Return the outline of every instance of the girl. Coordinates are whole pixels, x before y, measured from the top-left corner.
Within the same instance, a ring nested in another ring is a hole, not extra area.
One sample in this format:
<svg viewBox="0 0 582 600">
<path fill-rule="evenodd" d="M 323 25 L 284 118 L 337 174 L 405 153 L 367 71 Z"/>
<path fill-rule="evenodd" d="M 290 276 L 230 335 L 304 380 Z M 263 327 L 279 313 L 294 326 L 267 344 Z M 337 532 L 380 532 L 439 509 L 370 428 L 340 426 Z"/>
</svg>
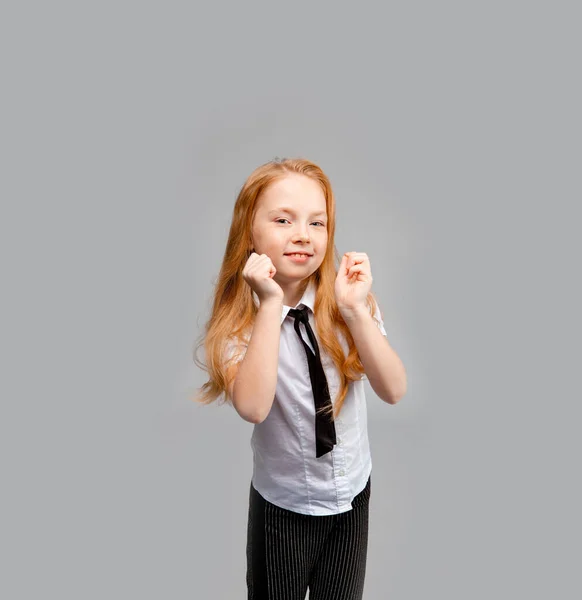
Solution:
<svg viewBox="0 0 582 600">
<path fill-rule="evenodd" d="M 335 202 L 329 179 L 315 163 L 304 159 L 276 159 L 255 169 L 244 184 L 236 201 L 226 249 L 215 292 L 212 313 L 203 337 L 208 366 L 194 360 L 210 374 L 197 399 L 205 405 L 223 396 L 243 419 L 254 424 L 251 445 L 253 452 L 253 474 L 250 482 L 246 556 L 248 600 L 304 600 L 308 589 L 310 600 L 353 600 L 362 599 L 368 546 L 368 516 L 371 487 L 371 465 L 363 378 L 367 376 L 375 393 L 388 404 L 396 404 L 406 391 L 406 375 L 402 362 L 388 343 L 381 313 L 371 289 L 372 279 L 370 261 L 364 252 L 348 252 L 340 259 L 334 244 Z"/>
</svg>

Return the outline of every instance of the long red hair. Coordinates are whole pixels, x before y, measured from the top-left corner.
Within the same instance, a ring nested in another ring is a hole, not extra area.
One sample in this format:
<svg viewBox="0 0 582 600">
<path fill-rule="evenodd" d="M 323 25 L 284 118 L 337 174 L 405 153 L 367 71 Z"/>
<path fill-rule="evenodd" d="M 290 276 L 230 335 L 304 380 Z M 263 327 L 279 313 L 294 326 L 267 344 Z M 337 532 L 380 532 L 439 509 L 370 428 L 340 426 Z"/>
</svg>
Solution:
<svg viewBox="0 0 582 600">
<path fill-rule="evenodd" d="M 226 351 L 233 338 L 244 339 L 252 329 L 257 309 L 252 296 L 252 289 L 242 277 L 242 271 L 252 251 L 251 229 L 259 198 L 269 185 L 291 173 L 301 174 L 317 182 L 321 187 L 325 196 L 328 219 L 328 243 L 323 261 L 317 271 L 304 281 L 304 290 L 310 282 L 314 282 L 317 290 L 314 308 L 316 331 L 321 352 L 328 355 L 335 365 L 340 376 L 340 386 L 334 403 L 333 414 L 334 420 L 341 410 L 350 381 L 360 380 L 364 370 L 351 334 L 336 304 L 334 287 L 341 258 L 334 244 L 335 222 L 335 199 L 329 179 L 318 165 L 304 158 L 288 158 L 273 160 L 256 168 L 246 180 L 239 193 L 234 206 L 232 220 L 221 267 L 215 288 L 211 315 L 194 349 L 194 361 L 200 368 L 208 373 L 209 380 L 197 390 L 197 395 L 192 399 L 203 404 L 209 404 L 221 398 L 232 404 L 228 391 L 233 371 L 228 369 L 234 359 L 226 357 Z M 372 316 L 377 307 L 375 295 L 370 292 L 365 300 Z M 338 330 L 342 332 L 348 345 L 349 351 L 346 357 L 337 334 Z M 206 362 L 201 362 L 197 356 L 200 346 L 204 346 Z"/>
</svg>

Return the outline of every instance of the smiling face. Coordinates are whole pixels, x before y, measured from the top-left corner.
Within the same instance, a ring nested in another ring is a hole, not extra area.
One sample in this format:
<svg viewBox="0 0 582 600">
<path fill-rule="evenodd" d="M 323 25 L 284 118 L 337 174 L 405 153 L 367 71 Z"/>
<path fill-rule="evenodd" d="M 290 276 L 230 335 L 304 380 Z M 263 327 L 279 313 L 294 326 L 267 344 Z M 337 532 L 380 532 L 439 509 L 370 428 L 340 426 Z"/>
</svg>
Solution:
<svg viewBox="0 0 582 600">
<path fill-rule="evenodd" d="M 277 271 L 273 279 L 281 286 L 285 293 L 284 303 L 291 307 L 302 281 L 316 271 L 322 263 L 326 251 L 328 239 L 327 226 L 326 199 L 322 188 L 317 182 L 303 175 L 292 173 L 270 185 L 259 198 L 251 233 L 255 253 L 268 255 Z M 289 255 L 293 253 L 301 253 L 310 255 L 299 259 Z"/>
</svg>

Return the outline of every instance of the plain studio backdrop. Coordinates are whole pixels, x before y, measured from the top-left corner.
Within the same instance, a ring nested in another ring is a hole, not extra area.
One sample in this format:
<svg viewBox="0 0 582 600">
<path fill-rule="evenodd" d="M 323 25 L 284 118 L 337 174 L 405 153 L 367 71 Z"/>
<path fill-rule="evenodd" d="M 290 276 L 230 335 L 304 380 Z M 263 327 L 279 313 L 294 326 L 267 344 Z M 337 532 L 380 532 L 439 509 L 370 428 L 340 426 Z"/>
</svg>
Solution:
<svg viewBox="0 0 582 600">
<path fill-rule="evenodd" d="M 408 369 L 408 393 L 396 407 L 383 403 L 366 384 L 373 470 L 366 600 L 580 598 L 580 457 L 580 225 L 581 107 L 579 15 L 573 2 L 212 3 L 118 2 L 4 3 L 1 17 L 2 271 L 1 560 L 0 597 L 8 599 L 246 599 L 245 552 L 252 428 L 228 406 L 201 407 L 187 398 L 206 379 L 191 357 L 208 315 L 236 195 L 253 168 L 277 156 L 304 156 L 318 163 L 330 177 L 337 197 L 337 249 L 367 252 L 389 339 Z"/>
</svg>

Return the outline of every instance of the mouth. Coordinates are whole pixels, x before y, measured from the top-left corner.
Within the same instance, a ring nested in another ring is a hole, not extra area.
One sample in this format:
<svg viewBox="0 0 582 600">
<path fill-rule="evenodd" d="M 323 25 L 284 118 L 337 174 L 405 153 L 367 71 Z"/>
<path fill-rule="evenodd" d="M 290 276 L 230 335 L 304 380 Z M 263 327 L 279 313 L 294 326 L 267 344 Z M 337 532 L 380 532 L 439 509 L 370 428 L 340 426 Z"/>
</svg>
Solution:
<svg viewBox="0 0 582 600">
<path fill-rule="evenodd" d="M 300 252 L 296 253 L 288 253 L 284 255 L 288 257 L 292 260 L 296 262 L 304 262 L 308 260 L 312 255 L 304 252 Z"/>
</svg>

